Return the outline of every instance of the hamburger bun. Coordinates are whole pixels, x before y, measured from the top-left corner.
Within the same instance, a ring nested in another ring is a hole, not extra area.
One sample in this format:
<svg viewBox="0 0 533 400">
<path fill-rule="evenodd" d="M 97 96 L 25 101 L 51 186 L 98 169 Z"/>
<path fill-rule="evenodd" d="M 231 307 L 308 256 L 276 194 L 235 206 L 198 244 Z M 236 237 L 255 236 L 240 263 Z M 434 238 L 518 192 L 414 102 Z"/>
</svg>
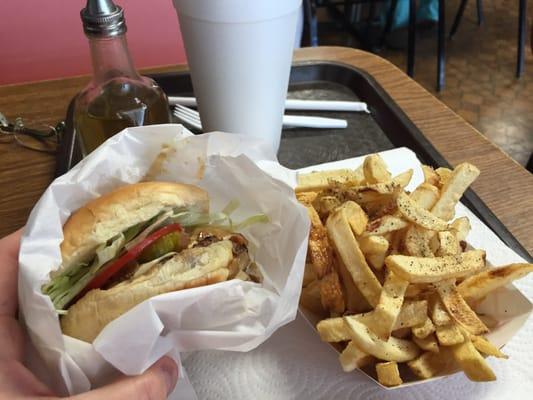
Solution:
<svg viewBox="0 0 533 400">
<path fill-rule="evenodd" d="M 163 208 L 194 208 L 201 212 L 207 212 L 209 208 L 209 198 L 207 192 L 195 186 L 169 182 L 144 182 L 124 186 L 91 201 L 73 213 L 63 227 L 64 240 L 61 244 L 62 264 L 61 270 L 66 270 L 80 263 L 88 261 L 94 254 L 96 247 L 128 228 L 140 222 L 146 221 L 158 214 Z"/>
</svg>

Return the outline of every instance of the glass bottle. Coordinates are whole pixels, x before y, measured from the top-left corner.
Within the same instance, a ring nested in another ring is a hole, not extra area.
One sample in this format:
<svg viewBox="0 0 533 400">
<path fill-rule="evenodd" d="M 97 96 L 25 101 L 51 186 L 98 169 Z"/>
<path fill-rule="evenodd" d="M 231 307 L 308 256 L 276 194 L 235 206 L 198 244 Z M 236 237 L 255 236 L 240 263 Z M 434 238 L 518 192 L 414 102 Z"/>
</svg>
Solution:
<svg viewBox="0 0 533 400">
<path fill-rule="evenodd" d="M 81 12 L 85 33 L 89 40 L 94 75 L 89 84 L 76 98 L 74 114 L 74 126 L 80 142 L 84 157 L 110 137 L 128 127 L 154 124 L 169 123 L 171 119 L 167 96 L 152 79 L 138 75 L 133 65 L 126 42 L 126 27 L 122 8 L 116 5 L 110 0 L 87 0 L 87 6 Z"/>
</svg>

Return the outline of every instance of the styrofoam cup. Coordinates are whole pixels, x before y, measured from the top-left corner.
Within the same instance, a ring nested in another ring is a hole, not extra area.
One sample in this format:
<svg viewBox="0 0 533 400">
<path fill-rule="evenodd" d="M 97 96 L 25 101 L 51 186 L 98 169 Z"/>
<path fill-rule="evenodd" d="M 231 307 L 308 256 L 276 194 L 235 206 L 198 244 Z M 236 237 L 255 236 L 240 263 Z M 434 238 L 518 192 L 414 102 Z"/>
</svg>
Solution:
<svg viewBox="0 0 533 400">
<path fill-rule="evenodd" d="M 195 93 L 204 131 L 221 131 L 248 134 L 269 140 L 275 150 L 279 148 L 285 100 L 287 93 L 297 19 L 302 0 L 173 0 L 178 14 Z"/>
</svg>

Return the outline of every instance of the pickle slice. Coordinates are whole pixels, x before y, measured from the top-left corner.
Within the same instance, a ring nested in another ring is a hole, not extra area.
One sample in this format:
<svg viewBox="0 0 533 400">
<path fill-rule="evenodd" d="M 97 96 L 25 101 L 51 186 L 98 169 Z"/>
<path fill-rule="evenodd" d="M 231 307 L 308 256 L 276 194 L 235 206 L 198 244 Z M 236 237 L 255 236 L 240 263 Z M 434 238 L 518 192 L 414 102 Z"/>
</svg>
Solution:
<svg viewBox="0 0 533 400">
<path fill-rule="evenodd" d="M 160 257 L 172 251 L 179 251 L 186 248 L 188 240 L 187 239 L 187 235 L 185 233 L 176 231 L 164 235 L 142 251 L 138 258 L 139 263 L 144 263 Z"/>
</svg>

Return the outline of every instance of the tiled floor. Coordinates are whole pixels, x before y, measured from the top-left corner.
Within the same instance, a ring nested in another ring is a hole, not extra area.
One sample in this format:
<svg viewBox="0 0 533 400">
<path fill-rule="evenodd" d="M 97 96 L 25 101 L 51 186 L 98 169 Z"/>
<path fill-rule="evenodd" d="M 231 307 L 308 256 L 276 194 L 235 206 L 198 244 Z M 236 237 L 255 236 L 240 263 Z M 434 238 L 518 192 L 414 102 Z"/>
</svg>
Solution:
<svg viewBox="0 0 533 400">
<path fill-rule="evenodd" d="M 447 41 L 446 86 L 438 95 L 435 90 L 436 74 L 436 30 L 423 32 L 417 38 L 415 79 L 520 163 L 524 166 L 533 150 L 533 57 L 529 40 L 533 15 L 533 3 L 529 6 L 526 51 L 526 69 L 521 79 L 517 80 L 515 76 L 518 12 L 518 0 L 484 0 L 485 24 L 478 28 L 475 1 L 469 0 L 459 30 L 452 41 Z M 332 44 L 359 47 L 349 34 L 342 34 L 340 30 L 324 25 L 319 28 L 320 45 Z M 406 51 L 385 48 L 379 54 L 405 70 Z M 446 23 L 448 33 L 459 4 L 459 0 L 447 0 Z"/>
</svg>

